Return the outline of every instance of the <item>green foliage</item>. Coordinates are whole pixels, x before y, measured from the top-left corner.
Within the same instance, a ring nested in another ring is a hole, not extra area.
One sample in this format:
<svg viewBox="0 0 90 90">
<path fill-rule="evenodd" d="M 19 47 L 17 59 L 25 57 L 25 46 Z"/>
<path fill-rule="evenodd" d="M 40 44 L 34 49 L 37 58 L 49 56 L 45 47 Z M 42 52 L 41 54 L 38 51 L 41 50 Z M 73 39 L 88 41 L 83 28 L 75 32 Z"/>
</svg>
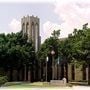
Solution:
<svg viewBox="0 0 90 90">
<path fill-rule="evenodd" d="M 55 58 L 58 58 L 58 52 L 59 54 L 58 49 L 58 47 L 60 43 L 59 44 L 59 40 L 60 30 L 55 31 L 55 29 L 52 34 L 52 37 L 49 38 L 45 40 L 45 41 L 41 46 L 38 52 L 38 57 L 41 62 L 42 60 L 45 61 L 46 57 L 50 55 L 52 50 L 52 48 L 55 52 Z"/>
<path fill-rule="evenodd" d="M 45 58 L 48 54 L 49 52 L 50 54 L 50 46 L 52 46 L 54 48 L 56 56 L 57 57 L 58 55 L 64 59 L 65 59 L 69 62 L 72 62 L 74 60 L 81 61 L 79 62 L 83 61 L 81 62 L 85 61 L 86 63 L 87 59 L 87 55 L 90 54 L 90 28 L 87 27 L 87 24 L 85 24 L 85 26 L 80 30 L 81 29 L 77 30 L 79 29 L 74 29 L 73 33 L 68 36 L 68 38 L 67 38 L 63 40 L 62 40 L 58 38 L 60 34 L 60 30 L 55 31 L 55 29 L 52 34 L 52 37 L 49 38 L 45 40 L 45 41 L 41 46 L 40 50 L 39 51 L 39 58 L 41 59 L 45 59 Z"/>
<path fill-rule="evenodd" d="M 82 61 L 82 62 L 87 60 L 87 56 L 90 52 L 90 28 L 85 28 L 81 30 L 74 29 L 74 30 L 73 34 L 70 34 L 67 39 L 66 39 L 63 41 L 61 41 L 61 46 L 58 47 L 60 48 L 59 51 L 61 51 L 61 52 L 63 56 L 63 57 L 67 57 L 65 58 L 70 61 L 70 62 L 74 60 Z"/>
<path fill-rule="evenodd" d="M 8 80 L 7 76 L 4 76 L 0 77 L 0 86 L 6 83 Z"/>
<path fill-rule="evenodd" d="M 52 37 L 57 38 L 60 36 L 60 30 L 55 30 L 57 31 L 54 30 L 52 34 L 51 33 Z"/>
<path fill-rule="evenodd" d="M 32 51 L 34 51 L 34 49 L 32 45 L 32 42 L 27 42 L 27 37 L 23 37 L 22 32 L 17 32 L 19 33 L 14 34 L 16 33 L 6 34 L 8 35 L 2 34 L 0 34 L 0 67 L 6 68 L 10 67 L 15 68 L 17 68 L 25 64 L 33 63 L 32 62 L 32 57 L 35 57 L 33 56 L 32 55 Z"/>
</svg>

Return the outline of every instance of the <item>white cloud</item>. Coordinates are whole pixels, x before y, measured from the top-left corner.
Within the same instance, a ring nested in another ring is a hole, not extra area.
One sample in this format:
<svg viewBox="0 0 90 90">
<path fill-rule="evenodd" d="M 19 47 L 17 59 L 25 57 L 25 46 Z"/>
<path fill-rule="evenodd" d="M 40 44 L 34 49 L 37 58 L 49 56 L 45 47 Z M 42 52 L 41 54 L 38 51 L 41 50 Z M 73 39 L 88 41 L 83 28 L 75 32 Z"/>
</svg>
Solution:
<svg viewBox="0 0 90 90">
<path fill-rule="evenodd" d="M 43 33 L 42 42 L 51 35 L 51 34 L 54 29 L 54 27 L 57 28 L 61 29 L 60 36 L 61 38 L 69 36 L 68 35 L 68 34 L 73 32 L 74 28 L 78 28 L 78 29 L 82 28 L 82 24 L 83 26 L 86 22 L 87 23 L 89 24 L 88 26 L 90 27 L 90 0 L 79 0 L 81 1 L 75 0 L 56 0 L 56 3 L 54 3 L 54 12 L 57 16 L 58 14 L 58 18 L 61 22 L 62 19 L 64 21 L 60 24 L 58 23 L 54 23 L 50 21 L 48 21 L 43 24 L 43 28 L 44 32 Z"/>
<path fill-rule="evenodd" d="M 21 25 L 20 21 L 16 20 L 17 19 L 12 19 L 12 20 L 9 25 L 10 31 L 8 32 L 14 32 L 15 33 L 21 30 Z"/>
<path fill-rule="evenodd" d="M 5 2 L 14 3 L 44 3 L 48 2 L 51 3 L 56 1 L 54 0 L 0 0 L 1 3 L 4 3 L 2 2 L 7 3 Z"/>
<path fill-rule="evenodd" d="M 88 0 L 87 1 L 81 0 L 81 2 L 76 0 L 69 0 L 67 3 L 65 0 L 61 2 L 57 2 L 55 3 L 55 7 L 54 12 L 60 17 L 58 18 L 63 20 L 63 23 L 61 25 L 61 31 L 62 29 L 61 33 L 61 37 L 65 37 L 68 36 L 69 33 L 72 33 L 74 28 L 81 28 L 83 24 L 88 23 L 89 23 L 89 27 L 90 25 L 90 1 Z"/>
<path fill-rule="evenodd" d="M 51 36 L 51 33 L 55 30 L 56 30 L 60 29 L 60 25 L 59 24 L 48 21 L 44 23 L 43 26 L 43 30 L 41 38 L 42 36 L 42 42 L 47 38 Z"/>
</svg>

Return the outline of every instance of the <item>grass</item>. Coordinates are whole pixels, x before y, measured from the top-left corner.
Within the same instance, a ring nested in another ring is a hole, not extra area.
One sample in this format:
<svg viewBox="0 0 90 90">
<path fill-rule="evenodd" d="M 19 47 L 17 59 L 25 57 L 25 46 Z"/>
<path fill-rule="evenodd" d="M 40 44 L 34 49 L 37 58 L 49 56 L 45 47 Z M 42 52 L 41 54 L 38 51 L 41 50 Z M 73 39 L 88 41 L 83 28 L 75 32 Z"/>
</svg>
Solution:
<svg viewBox="0 0 90 90">
<path fill-rule="evenodd" d="M 4 87 L 9 88 L 7 87 L 12 88 L 55 88 L 53 87 L 57 88 L 56 87 L 58 88 L 63 87 L 61 88 L 66 87 L 72 87 L 73 85 L 76 86 L 78 85 L 85 86 L 88 84 L 84 82 L 71 82 L 66 84 L 68 85 L 64 86 L 58 86 L 50 85 L 50 83 L 48 82 L 32 82 L 34 83 L 26 82 L 9 82 L 5 83 L 2 87 Z"/>
<path fill-rule="evenodd" d="M 2 87 L 7 87 L 11 88 L 9 87 L 14 88 L 34 88 L 32 87 L 36 88 L 34 87 L 39 88 L 44 88 L 42 87 L 47 88 L 49 88 L 52 87 L 50 88 L 54 87 L 52 88 L 56 87 L 54 88 L 58 87 L 56 88 L 60 87 L 64 87 L 62 86 L 53 86 L 51 85 L 47 82 L 36 82 L 32 83 L 28 82 L 9 82 L 5 83 Z"/>
</svg>

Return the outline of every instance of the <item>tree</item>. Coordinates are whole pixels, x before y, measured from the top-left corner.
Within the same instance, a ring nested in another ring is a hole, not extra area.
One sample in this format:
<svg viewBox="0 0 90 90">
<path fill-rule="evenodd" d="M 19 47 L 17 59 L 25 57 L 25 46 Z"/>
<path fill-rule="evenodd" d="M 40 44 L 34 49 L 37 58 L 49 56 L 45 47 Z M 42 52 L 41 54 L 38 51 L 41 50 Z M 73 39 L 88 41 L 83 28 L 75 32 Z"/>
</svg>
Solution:
<svg viewBox="0 0 90 90">
<path fill-rule="evenodd" d="M 34 47 L 32 46 L 32 42 L 27 42 L 27 37 L 23 37 L 22 34 L 22 32 L 17 32 L 19 33 L 14 34 L 16 33 L 6 34 L 8 35 L 2 34 L 0 34 L 0 67 L 5 68 L 3 69 L 8 69 L 9 67 L 12 68 L 16 68 L 17 69 L 25 64 L 28 65 L 26 64 L 30 64 L 30 67 L 32 63 L 32 59 L 33 55 L 32 57 L 32 51 L 34 51 Z"/>
<path fill-rule="evenodd" d="M 59 42 L 60 30 L 55 31 L 55 29 L 51 35 L 53 35 L 51 37 L 46 39 L 45 41 L 41 46 L 38 52 L 38 53 L 39 60 L 43 60 L 48 56 L 46 55 L 50 54 L 52 47 L 54 49 L 56 54 L 55 55 L 57 59 L 58 55 L 58 50 Z"/>
</svg>

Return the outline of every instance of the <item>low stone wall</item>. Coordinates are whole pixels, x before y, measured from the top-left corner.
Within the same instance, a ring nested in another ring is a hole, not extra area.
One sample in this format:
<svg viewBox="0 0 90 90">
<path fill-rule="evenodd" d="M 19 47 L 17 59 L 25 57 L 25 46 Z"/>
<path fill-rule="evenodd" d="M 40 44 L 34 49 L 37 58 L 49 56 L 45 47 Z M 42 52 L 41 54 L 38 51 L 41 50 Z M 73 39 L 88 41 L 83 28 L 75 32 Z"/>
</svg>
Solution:
<svg viewBox="0 0 90 90">
<path fill-rule="evenodd" d="M 65 84 L 64 80 L 51 80 L 50 83 L 50 85 L 54 85 L 61 86 L 66 86 L 66 82 Z"/>
</svg>

